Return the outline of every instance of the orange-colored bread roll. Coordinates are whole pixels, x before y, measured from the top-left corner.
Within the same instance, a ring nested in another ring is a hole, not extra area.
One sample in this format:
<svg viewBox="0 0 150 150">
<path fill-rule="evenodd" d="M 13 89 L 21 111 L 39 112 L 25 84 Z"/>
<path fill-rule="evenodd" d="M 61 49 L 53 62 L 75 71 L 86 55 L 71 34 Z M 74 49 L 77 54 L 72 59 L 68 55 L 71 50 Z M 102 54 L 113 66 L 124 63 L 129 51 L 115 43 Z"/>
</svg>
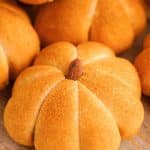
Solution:
<svg viewBox="0 0 150 150">
<path fill-rule="evenodd" d="M 145 95 L 150 96 L 150 34 L 148 34 L 145 39 L 144 42 L 144 48 L 142 52 L 136 57 L 135 61 L 135 65 L 139 74 L 141 81 L 142 88 L 143 92 Z"/>
<path fill-rule="evenodd" d="M 41 6 L 36 18 L 35 23 L 35 27 L 42 41 L 43 45 L 47 45 L 50 43 L 60 41 L 68 41 L 77 44 L 90 40 L 95 41 L 101 42 L 110 47 L 117 53 L 121 52 L 125 50 L 130 47 L 134 39 L 146 28 L 147 12 L 143 0 L 85 0 L 57 0 L 55 1 Z"/>
<path fill-rule="evenodd" d="M 10 0 L 4 1 L 5 0 L 0 0 L 0 59 L 0 67 L 2 71 L 1 70 L 0 77 L 0 89 L 4 88 L 10 79 L 15 79 L 20 72 L 29 65 L 30 65 L 32 61 L 35 56 L 39 51 L 40 47 L 40 44 L 38 36 L 36 32 L 33 28 L 27 15 L 20 7 L 18 7 L 16 3 Z"/>
<path fill-rule="evenodd" d="M 4 116 L 4 124 L 11 138 L 19 144 L 30 146 L 35 146 L 36 150 L 101 150 L 119 150 L 121 138 L 128 138 L 134 136 L 140 128 L 144 117 L 144 112 L 142 104 L 140 100 L 141 96 L 140 82 L 136 71 L 133 65 L 126 60 L 115 56 L 112 50 L 104 45 L 93 42 L 88 42 L 81 44 L 77 47 L 67 42 L 58 42 L 43 49 L 43 50 L 36 58 L 33 66 L 27 69 L 20 74 L 15 83 L 11 97 L 5 109 Z"/>
</svg>

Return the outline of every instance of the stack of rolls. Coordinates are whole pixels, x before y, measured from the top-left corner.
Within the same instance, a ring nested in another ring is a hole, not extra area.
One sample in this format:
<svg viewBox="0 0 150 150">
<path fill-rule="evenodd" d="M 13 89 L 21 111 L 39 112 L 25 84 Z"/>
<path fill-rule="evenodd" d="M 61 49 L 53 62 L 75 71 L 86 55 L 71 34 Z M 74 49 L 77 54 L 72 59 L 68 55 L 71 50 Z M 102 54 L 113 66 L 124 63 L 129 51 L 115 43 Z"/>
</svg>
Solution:
<svg viewBox="0 0 150 150">
<path fill-rule="evenodd" d="M 144 108 L 141 101 L 141 90 L 145 94 L 150 96 L 150 34 L 146 39 L 144 43 L 145 50 L 135 59 L 135 66 L 123 58 L 119 58 L 116 54 L 120 53 L 131 47 L 137 37 L 144 32 L 147 26 L 148 10 L 145 0 L 17 0 L 0 0 L 0 90 L 5 88 L 10 80 L 16 80 L 10 97 L 4 111 L 4 125 L 9 136 L 17 143 L 26 146 L 33 147 L 37 150 L 118 150 L 120 146 L 121 140 L 131 138 L 138 133 L 142 125 L 144 118 Z"/>
</svg>

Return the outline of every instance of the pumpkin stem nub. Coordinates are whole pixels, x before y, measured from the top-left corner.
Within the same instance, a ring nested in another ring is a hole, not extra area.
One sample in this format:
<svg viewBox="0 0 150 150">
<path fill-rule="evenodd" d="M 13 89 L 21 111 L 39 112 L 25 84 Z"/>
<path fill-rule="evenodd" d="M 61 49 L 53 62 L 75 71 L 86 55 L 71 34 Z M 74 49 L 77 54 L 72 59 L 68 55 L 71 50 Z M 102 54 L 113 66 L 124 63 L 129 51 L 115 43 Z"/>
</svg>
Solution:
<svg viewBox="0 0 150 150">
<path fill-rule="evenodd" d="M 67 72 L 66 78 L 72 80 L 78 80 L 78 79 L 83 73 L 83 69 L 81 61 L 79 59 L 75 59 L 74 62 L 73 60 L 69 67 L 68 74 Z"/>
</svg>

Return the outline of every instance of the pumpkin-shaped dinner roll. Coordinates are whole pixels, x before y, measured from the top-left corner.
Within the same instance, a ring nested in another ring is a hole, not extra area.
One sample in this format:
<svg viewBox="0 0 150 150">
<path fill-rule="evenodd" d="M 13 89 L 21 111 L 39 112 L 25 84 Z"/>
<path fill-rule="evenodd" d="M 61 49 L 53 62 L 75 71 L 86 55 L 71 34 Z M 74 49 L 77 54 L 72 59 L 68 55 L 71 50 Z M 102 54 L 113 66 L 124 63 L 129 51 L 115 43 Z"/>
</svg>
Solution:
<svg viewBox="0 0 150 150">
<path fill-rule="evenodd" d="M 150 96 L 150 34 L 148 34 L 144 41 L 144 50 L 136 57 L 135 61 L 135 65 L 139 74 L 141 81 L 143 93 L 148 96 Z"/>
<path fill-rule="evenodd" d="M 48 2 L 52 2 L 54 0 L 18 0 L 26 4 L 42 4 Z"/>
<path fill-rule="evenodd" d="M 112 50 L 102 44 L 91 42 L 84 43 L 76 47 L 69 43 L 65 42 L 59 42 L 45 48 L 38 56 L 35 61 L 33 66 L 23 71 L 17 79 L 13 89 L 12 95 L 5 109 L 4 116 L 4 124 L 9 134 L 17 143 L 29 146 L 33 146 L 34 144 L 36 150 L 108 150 L 117 150 L 120 144 L 121 138 L 128 138 L 134 136 L 140 128 L 143 121 L 143 107 L 140 100 L 140 83 L 135 68 L 125 59 L 115 57 L 115 56 Z"/>
<path fill-rule="evenodd" d="M 145 6 L 143 0 L 100 0 L 55 0 L 54 2 L 43 5 L 41 7 L 37 14 L 35 21 L 35 27 L 41 38 L 43 45 L 47 45 L 52 42 L 61 41 L 69 41 L 75 44 L 78 44 L 85 41 L 89 40 L 101 42 L 105 44 L 114 49 L 114 51 L 118 53 L 130 47 L 132 43 L 134 38 L 142 32 L 146 25 L 146 20 L 147 16 Z"/>
<path fill-rule="evenodd" d="M 38 35 L 37 34 L 33 28 L 27 15 L 22 9 L 18 7 L 14 1 L 9 0 L 3 1 L 5 0 L 0 0 L 0 89 L 4 88 L 5 86 L 8 82 L 9 78 L 14 79 L 15 79 L 18 74 L 26 67 L 30 64 L 32 60 L 39 51 L 40 46 L 39 41 Z"/>
</svg>

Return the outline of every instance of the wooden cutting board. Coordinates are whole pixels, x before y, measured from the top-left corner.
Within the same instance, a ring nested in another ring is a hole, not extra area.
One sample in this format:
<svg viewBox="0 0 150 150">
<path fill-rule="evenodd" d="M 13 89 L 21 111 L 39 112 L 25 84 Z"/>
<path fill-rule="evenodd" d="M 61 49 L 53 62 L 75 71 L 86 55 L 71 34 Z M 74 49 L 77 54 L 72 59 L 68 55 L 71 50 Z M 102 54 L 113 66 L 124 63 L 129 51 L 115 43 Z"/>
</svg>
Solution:
<svg viewBox="0 0 150 150">
<path fill-rule="evenodd" d="M 144 95 L 142 99 L 145 110 L 145 119 L 142 127 L 140 131 L 137 136 L 132 139 L 124 141 L 122 141 L 120 148 L 120 150 L 150 150 L 150 97 L 144 97 Z M 3 124 L 3 114 L 4 108 L 7 102 L 7 101 L 11 94 L 11 86 L 10 86 L 5 90 L 0 92 L 0 150 L 32 150 L 35 148 L 31 148 L 23 147 L 18 145 L 10 139 L 5 130 Z M 134 46 L 128 51 L 121 55 L 121 57 L 124 57 L 132 61 L 134 60 L 134 58 L 139 52 L 142 48 L 141 49 L 142 41 L 144 35 L 141 37 L 136 41 Z"/>
</svg>

